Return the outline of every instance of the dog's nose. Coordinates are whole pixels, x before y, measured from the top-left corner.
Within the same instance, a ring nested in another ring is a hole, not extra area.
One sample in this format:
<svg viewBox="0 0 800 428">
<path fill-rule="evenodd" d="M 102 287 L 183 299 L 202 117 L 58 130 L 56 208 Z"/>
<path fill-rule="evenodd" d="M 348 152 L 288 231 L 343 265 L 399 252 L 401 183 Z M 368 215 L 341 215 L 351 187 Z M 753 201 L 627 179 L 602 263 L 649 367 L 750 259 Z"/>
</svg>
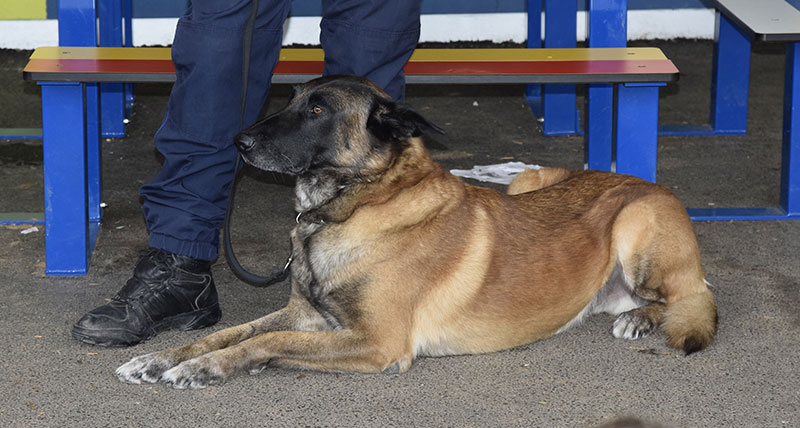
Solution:
<svg viewBox="0 0 800 428">
<path fill-rule="evenodd" d="M 238 147 L 242 152 L 246 152 L 250 150 L 254 147 L 255 143 L 255 139 L 247 134 L 240 133 L 235 137 L 235 142 Z"/>
</svg>

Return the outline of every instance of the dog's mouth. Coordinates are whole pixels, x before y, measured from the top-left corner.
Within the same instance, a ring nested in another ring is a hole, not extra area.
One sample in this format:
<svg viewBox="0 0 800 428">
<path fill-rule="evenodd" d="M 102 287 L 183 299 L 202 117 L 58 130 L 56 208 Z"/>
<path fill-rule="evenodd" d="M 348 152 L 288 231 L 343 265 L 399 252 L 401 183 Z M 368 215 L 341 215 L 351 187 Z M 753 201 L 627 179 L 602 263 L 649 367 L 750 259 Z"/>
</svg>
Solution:
<svg viewBox="0 0 800 428">
<path fill-rule="evenodd" d="M 295 176 L 303 175 L 306 172 L 307 168 L 296 164 L 291 159 L 284 155 L 274 153 L 266 155 L 261 154 L 254 156 L 248 153 L 241 153 L 243 159 L 245 163 L 262 171 L 273 172 Z"/>
<path fill-rule="evenodd" d="M 242 133 L 235 137 L 235 143 L 245 163 L 260 170 L 281 173 L 296 176 L 302 174 L 307 168 L 295 161 L 285 154 L 281 153 L 270 146 L 262 143 L 258 143 L 252 136 Z"/>
</svg>

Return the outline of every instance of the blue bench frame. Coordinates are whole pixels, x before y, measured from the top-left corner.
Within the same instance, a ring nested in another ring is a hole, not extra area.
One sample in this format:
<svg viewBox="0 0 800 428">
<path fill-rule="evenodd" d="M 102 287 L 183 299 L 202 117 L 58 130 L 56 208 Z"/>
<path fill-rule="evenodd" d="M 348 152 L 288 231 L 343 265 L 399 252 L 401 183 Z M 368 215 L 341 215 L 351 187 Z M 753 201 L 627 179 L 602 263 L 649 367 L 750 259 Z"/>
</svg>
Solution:
<svg viewBox="0 0 800 428">
<path fill-rule="evenodd" d="M 86 82 L 41 82 L 43 107 L 46 244 L 46 274 L 51 275 L 79 275 L 87 272 L 102 213 L 100 205 L 100 159 L 99 124 L 96 114 L 88 115 L 89 111 L 96 111 L 97 97 L 97 84 L 92 82 L 92 76 L 88 76 Z M 607 144 L 615 125 L 618 130 L 616 141 L 618 149 L 617 171 L 655 181 L 658 105 L 658 86 L 648 83 L 617 83 L 615 124 L 609 122 L 605 128 L 609 130 L 599 144 Z M 527 77 L 520 75 L 516 79 L 504 80 L 500 83 L 528 83 L 542 81 L 535 76 Z M 277 74 L 272 83 L 284 83 L 295 77 Z M 571 77 L 570 82 L 580 81 Z M 432 83 L 429 78 L 423 82 Z M 590 138 L 590 148 L 594 143 Z"/>
<path fill-rule="evenodd" d="M 40 82 L 42 90 L 45 186 L 46 270 L 47 275 L 79 275 L 87 272 L 102 215 L 101 205 L 100 136 L 124 136 L 123 116 L 133 100 L 122 84 Z M 617 161 L 617 171 L 632 174 L 655 182 L 658 97 L 658 87 L 664 84 L 621 84 L 616 90 L 619 101 L 617 116 L 613 118 L 614 85 L 597 85 L 590 89 L 597 102 L 590 101 L 590 109 L 598 114 L 587 117 L 588 129 L 587 140 L 597 139 L 598 143 L 588 146 L 602 155 L 588 154 L 595 168 L 610 170 L 614 119 L 620 135 L 627 136 L 616 143 L 623 154 Z M 97 9 L 95 0 L 60 0 L 59 5 L 59 45 L 98 46 L 120 46 L 123 40 L 128 47 L 131 41 L 130 18 L 130 0 L 126 0 L 121 10 L 115 2 L 99 2 Z M 625 46 L 626 31 L 618 31 L 620 22 L 625 23 L 626 0 L 590 0 L 592 22 L 612 22 L 612 25 L 593 25 L 592 42 L 595 47 Z M 543 101 L 549 118 L 558 118 L 565 109 L 576 127 L 574 85 L 547 85 Z M 546 47 L 562 46 L 568 40 L 575 47 L 575 27 L 571 26 L 550 25 Z M 575 22 L 576 2 L 547 2 L 549 21 L 570 15 L 566 22 Z M 533 13 L 528 18 L 535 18 L 531 28 L 541 29 L 541 15 Z M 99 40 L 92 26 L 84 25 L 100 17 Z M 541 10 L 541 0 L 529 0 L 535 10 Z M 560 93 L 559 87 L 571 87 L 572 95 Z M 125 16 L 125 29 L 120 29 L 121 14 Z M 650 144 L 638 144 L 637 141 L 650 141 Z M 48 144 L 59 144 L 56 150 Z"/>
</svg>

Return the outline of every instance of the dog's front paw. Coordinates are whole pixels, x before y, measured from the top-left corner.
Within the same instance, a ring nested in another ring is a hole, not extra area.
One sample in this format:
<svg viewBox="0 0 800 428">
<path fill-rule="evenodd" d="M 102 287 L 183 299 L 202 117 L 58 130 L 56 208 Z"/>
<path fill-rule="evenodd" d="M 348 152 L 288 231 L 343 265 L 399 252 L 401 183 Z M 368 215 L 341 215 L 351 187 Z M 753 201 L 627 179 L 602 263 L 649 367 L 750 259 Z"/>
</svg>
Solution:
<svg viewBox="0 0 800 428">
<path fill-rule="evenodd" d="M 162 353 L 158 352 L 136 357 L 116 369 L 115 374 L 122 381 L 135 384 L 139 384 L 143 381 L 154 383 L 158 381 L 164 372 L 176 365 Z"/>
<path fill-rule="evenodd" d="M 623 339 L 634 340 L 645 337 L 655 330 L 657 326 L 651 319 L 645 316 L 633 313 L 630 311 L 621 314 L 618 316 L 613 325 L 612 333 L 614 337 Z"/>
<path fill-rule="evenodd" d="M 223 383 L 227 379 L 228 375 L 223 369 L 221 364 L 217 363 L 212 355 L 204 355 L 199 357 L 183 362 L 163 374 L 161 380 L 171 386 L 178 389 L 200 389 L 205 388 L 210 385 L 215 385 Z"/>
</svg>

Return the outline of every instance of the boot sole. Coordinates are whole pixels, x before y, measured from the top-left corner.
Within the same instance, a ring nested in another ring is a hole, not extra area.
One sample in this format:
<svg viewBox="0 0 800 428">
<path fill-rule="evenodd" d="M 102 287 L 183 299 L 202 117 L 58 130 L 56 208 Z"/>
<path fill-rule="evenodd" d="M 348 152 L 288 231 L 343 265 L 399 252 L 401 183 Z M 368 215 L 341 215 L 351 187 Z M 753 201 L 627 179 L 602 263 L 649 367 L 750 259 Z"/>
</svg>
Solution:
<svg viewBox="0 0 800 428">
<path fill-rule="evenodd" d="M 73 325 L 72 337 L 79 341 L 93 345 L 108 347 L 125 347 L 135 345 L 151 338 L 163 331 L 173 329 L 184 331 L 194 330 L 209 327 L 217 323 L 221 318 L 221 311 L 218 304 L 211 307 L 170 317 L 156 323 L 148 329 L 142 333 L 126 330 L 89 330 Z"/>
</svg>

